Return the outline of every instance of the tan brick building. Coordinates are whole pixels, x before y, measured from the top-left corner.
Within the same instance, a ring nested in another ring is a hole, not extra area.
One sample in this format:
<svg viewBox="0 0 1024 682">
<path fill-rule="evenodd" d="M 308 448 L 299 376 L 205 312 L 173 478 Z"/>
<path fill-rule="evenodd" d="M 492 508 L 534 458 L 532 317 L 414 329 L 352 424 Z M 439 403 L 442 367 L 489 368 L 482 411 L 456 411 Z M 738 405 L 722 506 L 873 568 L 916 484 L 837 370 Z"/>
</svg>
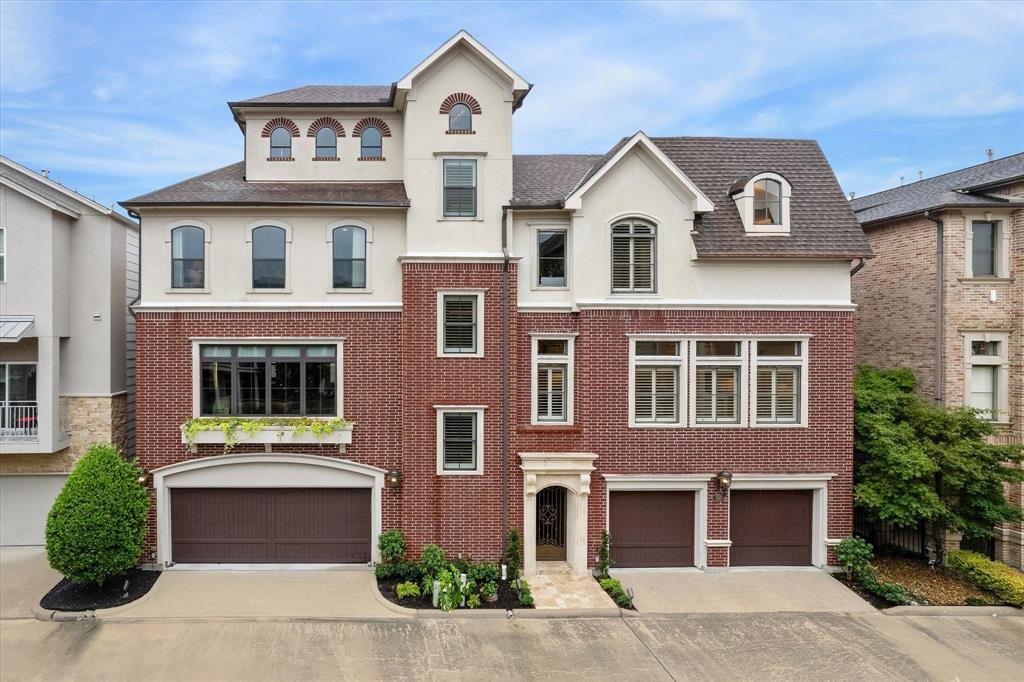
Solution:
<svg viewBox="0 0 1024 682">
<path fill-rule="evenodd" d="M 971 405 L 989 413 L 998 431 L 997 442 L 1024 442 L 1024 224 L 1024 157 L 1022 153 L 856 199 L 851 203 L 877 256 L 852 278 L 852 297 L 858 308 L 855 325 L 857 364 L 911 368 L 917 374 L 919 393 L 943 405 Z M 1021 568 L 1024 525 L 1015 522 L 997 530 L 995 557 Z M 1023 505 L 1021 485 L 1010 490 L 1010 498 Z"/>
</svg>

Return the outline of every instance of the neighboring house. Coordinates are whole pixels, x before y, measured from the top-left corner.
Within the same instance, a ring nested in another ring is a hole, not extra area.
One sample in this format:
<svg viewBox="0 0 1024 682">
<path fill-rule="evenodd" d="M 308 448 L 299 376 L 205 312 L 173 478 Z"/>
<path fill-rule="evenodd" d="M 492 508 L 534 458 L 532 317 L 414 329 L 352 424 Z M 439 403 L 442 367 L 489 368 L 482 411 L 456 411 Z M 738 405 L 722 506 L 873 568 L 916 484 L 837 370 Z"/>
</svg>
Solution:
<svg viewBox="0 0 1024 682">
<path fill-rule="evenodd" d="M 41 545 L 46 516 L 70 469 L 92 441 L 114 442 L 130 453 L 132 449 L 130 389 L 134 371 L 126 358 L 126 341 L 134 325 L 127 306 L 137 293 L 139 227 L 130 219 L 6 158 L 0 157 L 0 545 Z"/>
<path fill-rule="evenodd" d="M 1022 153 L 855 199 L 851 204 L 877 256 L 853 278 L 853 298 L 858 307 L 856 318 L 856 357 L 858 364 L 911 368 L 918 379 L 919 393 L 938 404 L 976 407 L 996 424 L 997 442 L 1020 443 L 1024 440 L 1024 276 L 1024 157 Z M 1022 523 L 997 528 L 995 555 L 1008 564 L 1022 567 Z M 1010 486 L 1010 499 L 1022 504 L 1021 485 Z"/>
<path fill-rule="evenodd" d="M 244 138 L 245 160 L 122 203 L 142 220 L 142 298 L 138 305 L 138 457 L 151 474 L 156 498 L 148 550 L 156 563 L 363 563 L 377 559 L 376 536 L 382 528 L 404 530 L 413 556 L 428 541 L 481 560 L 498 558 L 507 525 L 522 530 L 527 575 L 544 559 L 564 559 L 580 574 L 596 561 L 602 528 L 611 528 L 614 560 L 619 567 L 783 565 L 827 565 L 830 546 L 851 532 L 853 320 L 849 273 L 853 260 L 871 251 L 819 146 L 814 141 L 630 136 L 603 155 L 512 155 L 513 116 L 533 86 L 465 32 L 460 32 L 391 86 L 309 86 L 228 104 Z M 223 431 L 199 431 L 191 453 L 179 428 L 192 417 L 270 417 L 344 415 L 352 428 L 298 445 L 267 430 L 239 434 L 233 453 L 223 456 Z"/>
</svg>

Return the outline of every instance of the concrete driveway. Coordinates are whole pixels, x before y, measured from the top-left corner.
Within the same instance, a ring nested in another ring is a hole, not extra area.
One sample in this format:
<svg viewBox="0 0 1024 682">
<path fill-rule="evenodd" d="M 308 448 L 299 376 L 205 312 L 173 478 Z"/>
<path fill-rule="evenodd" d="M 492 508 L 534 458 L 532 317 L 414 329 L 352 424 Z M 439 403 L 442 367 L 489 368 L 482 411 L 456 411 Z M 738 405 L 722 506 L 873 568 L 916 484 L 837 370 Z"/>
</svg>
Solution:
<svg viewBox="0 0 1024 682">
<path fill-rule="evenodd" d="M 33 618 L 32 610 L 43 596 L 61 579 L 61 575 L 49 567 L 44 549 L 40 547 L 0 547 L 0 619 L 25 618 Z"/>
<path fill-rule="evenodd" d="M 611 571 L 625 588 L 630 587 L 635 591 L 634 604 L 640 613 L 768 613 L 791 612 L 871 613 L 874 608 L 827 573 L 817 569 L 794 569 L 790 570 L 734 570 L 722 573 L 708 573 L 697 571 Z"/>
</svg>

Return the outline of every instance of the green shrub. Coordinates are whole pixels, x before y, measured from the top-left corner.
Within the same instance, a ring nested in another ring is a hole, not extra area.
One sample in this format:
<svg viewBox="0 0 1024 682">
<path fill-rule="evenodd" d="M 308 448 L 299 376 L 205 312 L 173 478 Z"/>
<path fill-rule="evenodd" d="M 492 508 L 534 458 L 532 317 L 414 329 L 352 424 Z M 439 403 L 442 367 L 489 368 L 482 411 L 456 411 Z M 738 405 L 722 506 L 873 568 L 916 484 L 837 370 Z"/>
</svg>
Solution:
<svg viewBox="0 0 1024 682">
<path fill-rule="evenodd" d="M 493 597 L 497 595 L 498 589 L 498 583 L 494 581 L 487 581 L 489 582 L 479 583 L 480 587 L 480 593 L 485 596 L 489 597 Z"/>
<path fill-rule="evenodd" d="M 420 586 L 414 582 L 401 582 L 396 587 L 398 599 L 415 598 L 421 597 Z"/>
<path fill-rule="evenodd" d="M 379 537 L 378 542 L 378 548 L 380 552 L 381 559 L 381 563 L 388 564 L 395 564 L 403 561 L 405 557 L 406 547 L 406 543 L 404 535 L 401 530 L 391 530 L 382 533 Z"/>
<path fill-rule="evenodd" d="M 446 569 L 441 569 L 436 578 L 440 583 L 440 588 L 438 602 L 438 608 L 446 612 L 451 611 L 462 606 L 466 599 L 475 593 L 475 584 L 468 581 L 463 585 L 461 581 L 461 572 L 456 565 L 452 564 Z"/>
<path fill-rule="evenodd" d="M 397 579 L 404 581 L 419 581 L 422 576 L 422 572 L 418 564 L 406 562 L 401 562 L 393 564 L 387 564 L 381 563 L 376 565 L 375 569 L 375 573 L 378 580 Z"/>
<path fill-rule="evenodd" d="M 877 596 L 894 605 L 903 605 L 909 603 L 910 599 L 905 588 L 897 583 L 885 582 L 880 582 L 873 567 L 869 564 L 854 574 L 855 579 L 866 589 Z"/>
<path fill-rule="evenodd" d="M 615 603 L 622 608 L 632 608 L 632 601 L 629 596 L 622 587 L 620 582 L 616 579 L 612 578 L 606 578 L 599 581 L 601 586 L 612 598 Z"/>
<path fill-rule="evenodd" d="M 849 578 L 868 567 L 873 557 L 873 549 L 869 542 L 857 537 L 846 537 L 834 549 L 836 559 L 846 571 Z"/>
<path fill-rule="evenodd" d="M 998 562 L 993 561 L 980 554 L 964 550 L 949 552 L 946 559 L 948 568 L 968 579 L 981 588 L 991 592 L 1005 603 L 1020 608 L 1024 607 L 1024 573 Z"/>
<path fill-rule="evenodd" d="M 519 531 L 515 528 L 509 528 L 506 538 L 505 562 L 507 569 L 507 576 L 509 580 L 514 580 L 518 578 L 521 565 L 522 547 L 522 541 Z"/>
<path fill-rule="evenodd" d="M 120 575 L 135 567 L 142 553 L 147 530 L 149 503 L 148 491 L 138 480 L 143 471 L 138 466 L 125 460 L 114 446 L 109 444 L 93 444 L 76 465 L 50 510 L 45 529 L 47 557 L 51 566 L 73 582 L 95 582 L 101 584 L 109 577 Z"/>
<path fill-rule="evenodd" d="M 471 594 L 466 600 L 466 606 L 471 609 L 474 609 L 480 606 L 481 602 L 480 596 L 477 594 Z"/>
<path fill-rule="evenodd" d="M 533 607 L 535 602 L 530 586 L 526 580 L 518 580 L 517 587 L 520 605 L 524 607 Z"/>
<path fill-rule="evenodd" d="M 602 533 L 597 565 L 598 574 L 604 578 L 608 577 L 610 568 L 614 565 L 614 561 L 610 558 L 610 533 L 606 528 Z"/>
<path fill-rule="evenodd" d="M 495 564 L 483 562 L 469 565 L 466 571 L 468 579 L 473 581 L 480 585 L 492 582 L 498 582 L 500 575 L 500 568 Z"/>
<path fill-rule="evenodd" d="M 423 547 L 421 551 L 419 564 L 424 575 L 437 578 L 446 566 L 446 559 L 444 551 L 436 545 L 432 544 L 428 544 Z"/>
</svg>

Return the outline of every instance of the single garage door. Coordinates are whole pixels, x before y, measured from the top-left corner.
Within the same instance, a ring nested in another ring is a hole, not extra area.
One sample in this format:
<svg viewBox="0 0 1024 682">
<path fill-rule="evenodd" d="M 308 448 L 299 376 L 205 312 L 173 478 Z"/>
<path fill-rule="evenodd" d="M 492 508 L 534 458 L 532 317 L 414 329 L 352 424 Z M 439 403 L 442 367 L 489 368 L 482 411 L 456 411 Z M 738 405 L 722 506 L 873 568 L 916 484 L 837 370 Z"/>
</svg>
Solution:
<svg viewBox="0 0 1024 682">
<path fill-rule="evenodd" d="M 784 566 L 811 565 L 811 533 L 813 492 L 809 490 L 733 490 L 730 494 L 730 532 L 732 543 L 730 553 L 730 566 L 758 566 L 777 565 Z"/>
<path fill-rule="evenodd" d="M 229 489 L 215 488 L 191 489 L 171 489 L 172 560 L 177 563 L 365 563 L 371 559 L 371 489 L 352 488 Z"/>
<path fill-rule="evenodd" d="M 694 565 L 694 491 L 611 491 L 609 501 L 609 515 L 611 539 L 611 554 L 615 567 L 681 567 Z"/>
<path fill-rule="evenodd" d="M 67 479 L 67 474 L 51 474 L 29 475 L 14 474 L 0 476 L 0 545 L 5 546 L 36 546 L 45 544 L 44 532 L 49 511 L 54 501 Z"/>
</svg>

